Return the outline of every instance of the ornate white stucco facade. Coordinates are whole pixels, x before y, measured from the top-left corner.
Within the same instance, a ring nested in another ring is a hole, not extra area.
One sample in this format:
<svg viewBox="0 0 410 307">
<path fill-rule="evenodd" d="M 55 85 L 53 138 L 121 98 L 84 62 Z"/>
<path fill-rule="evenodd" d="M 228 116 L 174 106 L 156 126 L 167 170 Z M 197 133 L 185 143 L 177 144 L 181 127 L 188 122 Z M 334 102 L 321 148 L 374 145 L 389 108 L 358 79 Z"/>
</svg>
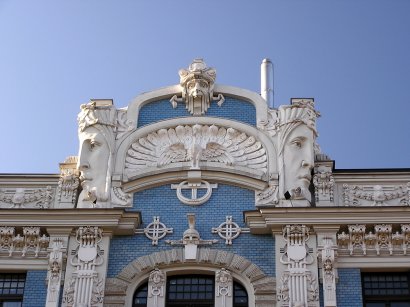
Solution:
<svg viewBox="0 0 410 307">
<path fill-rule="evenodd" d="M 384 298 L 366 294 L 363 278 L 373 272 L 409 274 L 410 265 L 410 169 L 356 170 L 335 169 L 333 160 L 319 150 L 316 125 L 319 115 L 312 98 L 293 98 L 288 105 L 273 107 L 266 89 L 264 96 L 244 89 L 216 84 L 216 70 L 207 66 L 202 59 L 196 59 L 188 68 L 179 70 L 179 84 L 139 95 L 124 108 L 117 108 L 111 99 L 97 99 L 81 105 L 78 117 L 79 156 L 71 156 L 60 164 L 60 173 L 51 175 L 0 174 L 0 279 L 16 273 L 27 274 L 23 295 L 3 295 L 5 301 L 21 302 L 26 306 L 147 306 L 154 307 L 199 305 L 223 307 L 256 306 L 318 307 L 355 306 Z M 262 80 L 264 87 L 273 88 L 267 82 L 270 78 L 265 59 Z M 345 272 L 355 272 L 356 284 L 346 286 Z M 43 271 L 44 279 L 34 283 L 30 278 Z M 199 280 L 204 281 L 204 292 L 193 286 Z M 176 292 L 182 275 L 186 284 Z"/>
</svg>

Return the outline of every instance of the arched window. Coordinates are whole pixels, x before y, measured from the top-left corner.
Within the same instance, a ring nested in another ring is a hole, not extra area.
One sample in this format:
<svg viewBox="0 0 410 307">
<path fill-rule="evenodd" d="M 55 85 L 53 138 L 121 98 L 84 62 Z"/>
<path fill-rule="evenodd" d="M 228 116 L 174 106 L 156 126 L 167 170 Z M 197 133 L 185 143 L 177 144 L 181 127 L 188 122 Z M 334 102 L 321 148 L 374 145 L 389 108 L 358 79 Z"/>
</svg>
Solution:
<svg viewBox="0 0 410 307">
<path fill-rule="evenodd" d="M 146 307 L 147 305 L 148 286 L 148 282 L 147 282 L 143 284 L 135 291 L 133 299 L 133 307 Z"/>
<path fill-rule="evenodd" d="M 213 307 L 215 303 L 215 275 L 176 275 L 167 277 L 166 298 L 166 303 L 165 307 Z M 249 307 L 248 296 L 245 288 L 238 282 L 234 280 L 233 285 L 233 307 Z M 147 282 L 138 287 L 133 296 L 133 307 L 147 307 L 148 286 L 148 282 Z"/>
</svg>

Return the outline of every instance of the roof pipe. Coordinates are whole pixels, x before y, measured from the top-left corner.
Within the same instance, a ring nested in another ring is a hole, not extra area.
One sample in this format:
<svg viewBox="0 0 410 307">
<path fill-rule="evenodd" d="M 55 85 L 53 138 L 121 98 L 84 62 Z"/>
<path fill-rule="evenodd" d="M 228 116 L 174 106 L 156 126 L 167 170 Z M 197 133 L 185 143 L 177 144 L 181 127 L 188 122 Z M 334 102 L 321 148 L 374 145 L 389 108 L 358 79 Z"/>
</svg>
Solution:
<svg viewBox="0 0 410 307">
<path fill-rule="evenodd" d="M 266 102 L 269 108 L 274 108 L 274 92 L 273 88 L 274 84 L 273 75 L 273 65 L 270 59 L 266 58 L 262 60 L 261 67 L 261 95 L 262 97 Z"/>
</svg>

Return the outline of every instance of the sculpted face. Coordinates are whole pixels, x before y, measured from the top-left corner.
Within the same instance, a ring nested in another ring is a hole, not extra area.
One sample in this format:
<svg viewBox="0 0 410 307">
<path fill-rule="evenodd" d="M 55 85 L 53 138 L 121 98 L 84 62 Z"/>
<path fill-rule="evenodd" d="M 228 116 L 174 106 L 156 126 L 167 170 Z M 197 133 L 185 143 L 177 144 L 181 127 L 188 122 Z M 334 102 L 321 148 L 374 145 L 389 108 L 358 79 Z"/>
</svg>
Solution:
<svg viewBox="0 0 410 307">
<path fill-rule="evenodd" d="M 284 146 L 283 153 L 285 176 L 285 191 L 289 191 L 294 198 L 306 198 L 310 201 L 310 194 L 308 191 L 311 179 L 311 171 L 314 165 L 314 134 L 312 130 L 305 125 L 301 124 L 292 130 L 286 138 Z"/>
<path fill-rule="evenodd" d="M 202 79 L 194 79 L 190 81 L 186 85 L 188 97 L 189 96 L 191 96 L 195 98 L 204 96 L 208 95 L 209 89 L 209 85 L 207 81 Z"/>
<path fill-rule="evenodd" d="M 104 201 L 108 200 L 107 179 L 108 163 L 110 152 L 108 144 L 102 132 L 98 129 L 92 126 L 79 133 L 80 147 L 79 153 L 78 168 L 81 172 L 81 176 L 83 191 L 81 196 L 84 200 L 92 202 L 100 201 Z"/>
</svg>

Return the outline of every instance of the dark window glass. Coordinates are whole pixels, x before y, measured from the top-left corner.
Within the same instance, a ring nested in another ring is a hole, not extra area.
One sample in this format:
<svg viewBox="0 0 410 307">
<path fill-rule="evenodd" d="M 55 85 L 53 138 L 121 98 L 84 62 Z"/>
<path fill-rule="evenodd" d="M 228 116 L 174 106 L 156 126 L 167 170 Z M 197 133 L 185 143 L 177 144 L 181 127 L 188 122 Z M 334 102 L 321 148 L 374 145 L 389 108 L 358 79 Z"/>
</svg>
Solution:
<svg viewBox="0 0 410 307">
<path fill-rule="evenodd" d="M 25 284 L 26 274 L 24 273 L 0 273 L 0 307 L 18 307 L 22 306 L 23 297 Z"/>
<path fill-rule="evenodd" d="M 146 307 L 147 305 L 148 286 L 148 283 L 144 283 L 135 291 L 133 299 L 133 307 Z"/>
<path fill-rule="evenodd" d="M 376 272 L 372 273 L 362 273 L 362 285 L 364 304 L 365 307 L 410 307 L 410 273 L 408 272 L 399 273 L 393 272 Z"/>
<path fill-rule="evenodd" d="M 234 281 L 233 286 L 234 286 L 234 290 L 233 307 L 248 307 L 248 296 L 246 291 L 244 287 L 240 284 Z"/>
<path fill-rule="evenodd" d="M 168 277 L 167 286 L 166 305 L 167 307 L 178 306 L 188 307 L 192 306 L 199 307 L 197 306 L 210 307 L 214 306 L 214 276 L 202 275 L 183 275 L 181 276 L 172 276 Z"/>
</svg>

